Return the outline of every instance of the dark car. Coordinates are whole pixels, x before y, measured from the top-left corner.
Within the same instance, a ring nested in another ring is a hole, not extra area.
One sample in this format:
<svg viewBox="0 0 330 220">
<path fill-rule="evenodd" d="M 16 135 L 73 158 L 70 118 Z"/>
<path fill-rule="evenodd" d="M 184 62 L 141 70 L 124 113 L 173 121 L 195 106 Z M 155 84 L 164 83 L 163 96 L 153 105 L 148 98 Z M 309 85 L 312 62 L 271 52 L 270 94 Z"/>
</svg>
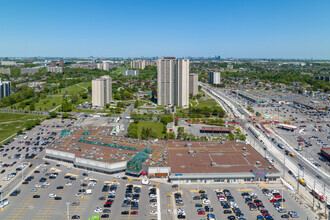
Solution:
<svg viewBox="0 0 330 220">
<path fill-rule="evenodd" d="M 59 186 L 55 189 L 63 189 L 65 187 L 61 186 Z"/>
<path fill-rule="evenodd" d="M 287 214 L 283 214 L 282 216 L 281 214 L 281 218 L 284 218 L 289 219 L 291 217 Z"/>
<path fill-rule="evenodd" d="M 62 200 L 62 197 L 55 197 L 54 200 Z"/>
<path fill-rule="evenodd" d="M 121 215 L 128 215 L 129 213 L 129 211 L 123 211 L 122 210 Z"/>
<path fill-rule="evenodd" d="M 226 211 L 225 209 L 223 213 L 226 214 L 232 214 L 232 211 L 227 209 Z"/>
<path fill-rule="evenodd" d="M 84 176 L 88 176 L 88 174 L 86 173 L 81 174 Z"/>
<path fill-rule="evenodd" d="M 40 195 L 34 195 L 33 198 L 40 198 Z"/>
<path fill-rule="evenodd" d="M 293 175 L 293 172 L 290 170 L 287 172 L 291 175 Z"/>
<path fill-rule="evenodd" d="M 99 197 L 99 200 L 106 200 L 106 197 Z"/>
<path fill-rule="evenodd" d="M 109 214 L 104 214 L 100 216 L 102 217 L 100 218 L 109 218 Z"/>
<path fill-rule="evenodd" d="M 109 209 L 105 209 L 104 208 L 103 213 L 111 213 L 111 210 Z"/>
<path fill-rule="evenodd" d="M 80 219 L 80 216 L 78 215 L 73 215 L 71 219 Z"/>
</svg>

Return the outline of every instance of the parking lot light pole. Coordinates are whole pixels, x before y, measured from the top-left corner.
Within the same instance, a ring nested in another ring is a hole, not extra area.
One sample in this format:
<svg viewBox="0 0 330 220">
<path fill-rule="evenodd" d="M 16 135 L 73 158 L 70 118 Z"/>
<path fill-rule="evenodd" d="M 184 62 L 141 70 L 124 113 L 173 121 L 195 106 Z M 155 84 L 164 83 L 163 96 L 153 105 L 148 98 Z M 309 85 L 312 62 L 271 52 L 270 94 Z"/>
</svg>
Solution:
<svg viewBox="0 0 330 220">
<path fill-rule="evenodd" d="M 71 219 L 70 218 L 69 211 L 69 204 L 71 203 L 67 202 L 66 201 L 67 209 L 67 220 Z"/>
</svg>

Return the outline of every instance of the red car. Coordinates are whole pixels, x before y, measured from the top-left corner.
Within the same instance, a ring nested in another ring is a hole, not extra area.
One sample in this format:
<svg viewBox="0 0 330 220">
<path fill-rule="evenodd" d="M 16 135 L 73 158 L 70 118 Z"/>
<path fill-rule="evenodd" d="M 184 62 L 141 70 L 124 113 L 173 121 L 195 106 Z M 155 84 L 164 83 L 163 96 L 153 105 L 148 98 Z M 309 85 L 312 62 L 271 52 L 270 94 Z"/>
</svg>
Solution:
<svg viewBox="0 0 330 220">
<path fill-rule="evenodd" d="M 275 199 L 276 198 L 279 199 L 277 198 L 282 198 L 282 196 L 278 194 L 279 195 L 275 195 Z"/>
<path fill-rule="evenodd" d="M 138 211 L 131 211 L 130 214 L 133 215 L 137 215 L 138 213 Z"/>
<path fill-rule="evenodd" d="M 200 211 L 199 210 L 198 215 L 205 215 L 205 211 Z"/>
<path fill-rule="evenodd" d="M 248 206 L 255 205 L 253 202 L 249 202 L 248 205 Z"/>
<path fill-rule="evenodd" d="M 277 202 L 277 200 L 275 199 L 271 199 L 270 202 L 273 203 Z"/>
<path fill-rule="evenodd" d="M 262 214 L 267 213 L 268 213 L 268 210 L 260 210 L 260 211 Z"/>
<path fill-rule="evenodd" d="M 261 214 L 264 216 L 264 217 L 271 214 L 268 213 L 268 211 Z"/>
</svg>

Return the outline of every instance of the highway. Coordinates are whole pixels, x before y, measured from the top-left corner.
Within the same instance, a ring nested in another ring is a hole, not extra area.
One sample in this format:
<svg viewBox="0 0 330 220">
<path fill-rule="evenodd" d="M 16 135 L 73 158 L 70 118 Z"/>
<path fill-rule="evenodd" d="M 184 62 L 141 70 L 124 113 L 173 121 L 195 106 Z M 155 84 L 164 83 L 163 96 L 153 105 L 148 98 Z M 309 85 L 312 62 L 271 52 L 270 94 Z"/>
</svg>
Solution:
<svg viewBox="0 0 330 220">
<path fill-rule="evenodd" d="M 206 93 L 213 98 L 219 102 L 221 102 L 223 107 L 225 105 L 224 109 L 232 111 L 228 114 L 235 116 L 237 121 L 241 123 L 243 130 L 248 136 L 248 140 L 252 146 L 256 148 L 260 153 L 263 152 L 269 157 L 273 159 L 277 162 L 280 167 L 285 167 L 286 170 L 282 171 L 287 173 L 287 170 L 291 170 L 297 177 L 303 177 L 306 181 L 307 186 L 310 190 L 314 189 L 314 182 L 315 184 L 315 190 L 326 198 L 328 198 L 328 204 L 330 201 L 330 175 L 314 166 L 312 163 L 305 158 L 291 146 L 287 142 L 277 135 L 273 135 L 278 139 L 281 139 L 282 142 L 286 144 L 291 152 L 294 152 L 296 156 L 295 159 L 285 155 L 283 150 L 277 147 L 270 139 L 254 126 L 251 120 L 249 120 L 250 113 L 245 109 L 241 107 L 235 102 L 229 98 L 222 92 L 206 84 L 199 82 L 199 84 Z M 262 142 L 254 137 L 254 135 L 246 128 L 251 127 L 252 128 L 262 141 Z M 322 176 L 322 180 L 316 178 L 316 174 Z M 304 169 L 299 168 L 298 164 L 303 165 Z M 297 184 L 294 188 L 302 187 L 301 185 Z"/>
</svg>

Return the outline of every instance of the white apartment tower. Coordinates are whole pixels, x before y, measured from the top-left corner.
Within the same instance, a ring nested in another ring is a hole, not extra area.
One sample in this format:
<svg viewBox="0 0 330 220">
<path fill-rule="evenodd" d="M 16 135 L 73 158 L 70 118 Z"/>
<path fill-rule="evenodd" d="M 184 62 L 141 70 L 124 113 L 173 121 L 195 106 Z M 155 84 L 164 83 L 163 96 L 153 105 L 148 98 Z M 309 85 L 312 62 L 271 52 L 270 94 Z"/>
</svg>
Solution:
<svg viewBox="0 0 330 220">
<path fill-rule="evenodd" d="M 159 105 L 180 106 L 178 107 L 188 108 L 189 106 L 189 59 L 177 59 L 174 57 L 165 57 L 157 60 L 157 79 L 158 83 L 157 94 L 157 104 Z"/>
<path fill-rule="evenodd" d="M 221 78 L 220 72 L 209 72 L 209 84 L 217 85 L 220 84 L 221 80 L 220 76 Z"/>
<path fill-rule="evenodd" d="M 145 69 L 146 64 L 145 61 L 146 60 L 132 60 L 130 64 L 131 68 L 138 69 Z"/>
<path fill-rule="evenodd" d="M 189 94 L 193 95 L 197 95 L 198 93 L 198 74 L 190 74 L 189 77 Z"/>
<path fill-rule="evenodd" d="M 102 107 L 111 102 L 112 96 L 112 86 L 111 77 L 106 75 L 98 79 L 94 80 L 92 80 L 92 105 L 95 106 Z"/>
</svg>

